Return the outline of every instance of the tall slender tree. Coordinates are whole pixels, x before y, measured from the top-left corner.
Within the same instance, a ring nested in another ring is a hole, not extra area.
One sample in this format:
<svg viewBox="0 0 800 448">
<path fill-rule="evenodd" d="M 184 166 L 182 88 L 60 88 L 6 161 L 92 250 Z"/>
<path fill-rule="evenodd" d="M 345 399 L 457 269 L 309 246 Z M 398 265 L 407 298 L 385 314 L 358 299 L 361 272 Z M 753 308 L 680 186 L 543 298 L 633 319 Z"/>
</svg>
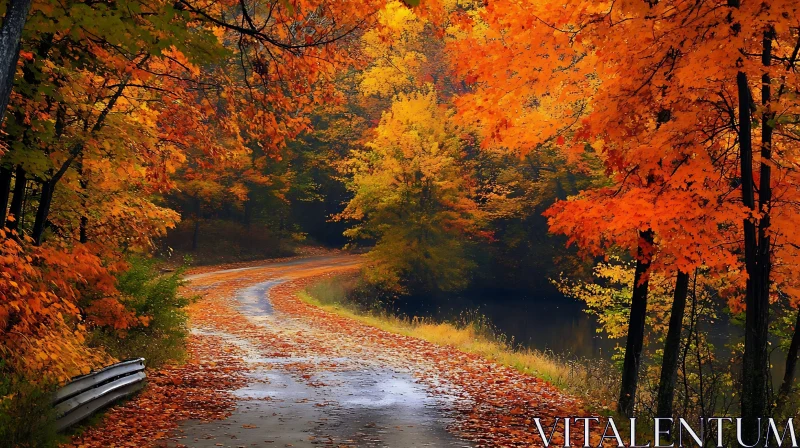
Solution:
<svg viewBox="0 0 800 448">
<path fill-rule="evenodd" d="M 6 5 L 6 10 L 0 30 L 0 126 L 3 122 L 13 87 L 20 49 L 20 41 L 32 2 L 32 0 L 7 0 Z"/>
</svg>

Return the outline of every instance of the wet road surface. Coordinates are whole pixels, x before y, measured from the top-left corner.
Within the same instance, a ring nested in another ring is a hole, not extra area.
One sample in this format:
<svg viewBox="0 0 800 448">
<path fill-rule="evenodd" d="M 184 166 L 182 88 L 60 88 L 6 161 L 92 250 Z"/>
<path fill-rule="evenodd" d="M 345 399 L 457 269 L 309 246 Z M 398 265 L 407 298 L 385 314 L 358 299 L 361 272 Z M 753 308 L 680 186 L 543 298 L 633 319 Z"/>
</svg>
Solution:
<svg viewBox="0 0 800 448">
<path fill-rule="evenodd" d="M 292 446 L 297 447 L 331 446 L 398 447 L 466 447 L 471 445 L 449 433 L 446 428 L 453 422 L 448 408 L 455 398 L 440 390 L 435 394 L 413 376 L 413 369 L 402 363 L 392 363 L 386 353 L 377 354 L 344 334 L 334 334 L 320 329 L 311 322 L 275 311 L 269 298 L 274 288 L 292 279 L 318 275 L 324 271 L 358 266 L 358 259 L 349 255 L 295 260 L 257 267 L 230 269 L 186 277 L 196 291 L 207 291 L 234 283 L 232 305 L 269 340 L 278 340 L 292 348 L 285 350 L 265 343 L 242 335 L 234 329 L 193 327 L 194 334 L 219 336 L 240 351 L 249 368 L 247 385 L 235 391 L 238 406 L 227 419 L 209 422 L 187 421 L 182 424 L 174 440 L 183 445 L 198 447 Z M 314 341 L 309 347 L 296 348 L 304 341 Z"/>
</svg>

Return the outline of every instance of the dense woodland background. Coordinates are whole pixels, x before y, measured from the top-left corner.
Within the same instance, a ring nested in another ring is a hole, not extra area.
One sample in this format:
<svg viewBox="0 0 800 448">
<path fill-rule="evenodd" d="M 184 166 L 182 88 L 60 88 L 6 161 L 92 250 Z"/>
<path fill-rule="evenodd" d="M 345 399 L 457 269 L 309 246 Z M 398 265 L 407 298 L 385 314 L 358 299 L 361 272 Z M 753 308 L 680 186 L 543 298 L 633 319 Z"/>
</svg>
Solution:
<svg viewBox="0 0 800 448">
<path fill-rule="evenodd" d="M 587 395 L 596 409 L 626 416 L 742 415 L 748 440 L 758 435 L 757 416 L 789 416 L 797 409 L 795 370 L 800 340 L 798 301 L 798 150 L 800 146 L 800 7 L 793 1 L 702 0 L 529 2 L 465 0 L 380 1 L 286 0 L 154 1 L 8 0 L 1 5 L 0 100 L 3 128 L 0 170 L 0 300 L 1 438 L 46 445 L 19 428 L 20 416 L 42 405 L 49 389 L 71 377 L 146 349 L 167 355 L 151 363 L 179 361 L 186 323 L 176 267 L 288 256 L 305 244 L 364 251 L 369 263 L 341 294 L 363 312 L 391 308 L 392 301 L 484 288 L 535 290 L 550 286 L 584 302 L 608 337 L 621 341 L 614 359 Z M 743 333 L 712 341 L 707 330 L 721 319 L 734 321 Z M 786 362 L 773 370 L 775 353 Z"/>
</svg>

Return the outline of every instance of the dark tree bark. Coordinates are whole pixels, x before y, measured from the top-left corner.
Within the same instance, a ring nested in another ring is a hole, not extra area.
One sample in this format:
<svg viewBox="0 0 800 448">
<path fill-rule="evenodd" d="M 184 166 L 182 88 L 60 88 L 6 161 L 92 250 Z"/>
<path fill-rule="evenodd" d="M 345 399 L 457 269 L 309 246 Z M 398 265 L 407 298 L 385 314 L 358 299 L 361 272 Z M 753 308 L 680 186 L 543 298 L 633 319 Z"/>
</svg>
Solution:
<svg viewBox="0 0 800 448">
<path fill-rule="evenodd" d="M 52 180 L 43 182 L 42 185 L 41 195 L 32 233 L 32 237 L 36 246 L 41 245 L 43 238 L 43 234 L 46 227 L 48 217 L 54 191 L 54 183 Z"/>
<path fill-rule="evenodd" d="M 638 253 L 635 271 L 629 323 L 621 386 L 617 409 L 619 413 L 627 417 L 633 416 L 643 344 L 649 280 L 645 277 L 650 265 L 649 255 L 645 251 L 645 247 L 649 251 L 653 241 L 653 234 L 652 229 L 639 233 L 639 242 Z"/>
<path fill-rule="evenodd" d="M 657 410 L 656 417 L 665 418 L 672 418 L 674 392 L 680 355 L 682 326 L 688 292 L 689 274 L 679 270 L 677 277 L 667 336 L 665 343 L 657 399 Z"/>
<path fill-rule="evenodd" d="M 0 225 L 5 225 L 7 209 L 8 207 L 8 201 L 10 197 L 12 174 L 12 170 L 5 167 L 0 167 Z"/>
<path fill-rule="evenodd" d="M 771 99 L 770 78 L 766 71 L 762 77 L 762 104 L 767 106 L 761 117 L 762 138 L 760 171 L 759 198 L 757 206 L 754 199 L 753 152 L 751 114 L 753 106 L 746 73 L 738 72 L 737 79 L 739 102 L 739 130 L 743 204 L 753 211 L 761 211 L 762 217 L 757 223 L 752 219 L 746 219 L 744 224 L 745 266 L 748 276 L 746 287 L 745 347 L 742 360 L 742 384 L 741 407 L 743 443 L 751 443 L 757 441 L 761 433 L 757 420 L 768 415 L 770 387 L 768 340 L 770 275 L 771 271 L 771 243 L 769 234 L 771 197 L 771 169 L 770 164 L 773 126 L 771 122 L 773 115 L 769 108 Z M 767 66 L 771 65 L 773 33 L 767 30 L 763 40 L 762 65 Z"/>
<path fill-rule="evenodd" d="M 10 0 L 0 30 L 0 125 L 3 121 L 13 87 L 17 63 L 19 57 L 21 36 L 33 0 Z"/>
<path fill-rule="evenodd" d="M 80 217 L 79 241 L 80 243 L 84 244 L 88 242 L 88 217 L 84 215 Z"/>
<path fill-rule="evenodd" d="M 15 180 L 13 194 L 8 214 L 10 216 L 5 226 L 10 230 L 17 230 L 22 213 L 22 209 L 27 179 L 25 171 L 20 164 L 15 171 Z"/>
<path fill-rule="evenodd" d="M 41 245 L 43 234 L 47 223 L 52 199 L 55 189 L 59 181 L 66 173 L 78 157 L 81 156 L 84 148 L 84 142 L 79 142 L 72 145 L 69 151 L 69 155 L 50 179 L 42 183 L 42 190 L 40 202 L 38 208 L 32 236 L 36 245 Z M 105 119 L 118 100 L 127 84 L 127 81 L 120 83 L 115 92 L 99 115 L 91 130 L 92 137 L 102 128 Z"/>
<path fill-rule="evenodd" d="M 83 160 L 83 156 L 81 155 L 78 167 L 78 171 L 80 178 L 79 183 L 82 193 L 81 198 L 82 213 L 79 222 L 79 242 L 83 244 L 88 243 L 88 228 L 87 203 L 86 191 L 88 187 L 88 180 L 84 177 Z"/>
<path fill-rule="evenodd" d="M 800 350 L 800 310 L 798 310 L 795 323 L 794 330 L 791 342 L 787 352 L 786 365 L 782 384 L 779 390 L 776 408 L 782 409 L 791 392 L 795 376 L 798 357 L 798 353 Z"/>
</svg>

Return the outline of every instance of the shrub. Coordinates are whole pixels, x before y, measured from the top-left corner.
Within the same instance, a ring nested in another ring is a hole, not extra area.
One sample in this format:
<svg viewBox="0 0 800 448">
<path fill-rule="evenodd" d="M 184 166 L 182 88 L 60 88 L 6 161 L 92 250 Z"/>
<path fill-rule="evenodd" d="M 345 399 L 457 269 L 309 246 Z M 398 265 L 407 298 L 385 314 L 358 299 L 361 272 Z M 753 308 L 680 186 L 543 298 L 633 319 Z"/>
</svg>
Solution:
<svg viewBox="0 0 800 448">
<path fill-rule="evenodd" d="M 124 304 L 140 318 L 141 324 L 121 332 L 104 326 L 95 330 L 92 337 L 92 344 L 104 346 L 111 355 L 119 359 L 145 357 L 148 367 L 157 367 L 169 361 L 183 359 L 185 352 L 185 339 L 187 335 L 187 316 L 183 308 L 191 302 L 179 293 L 182 269 L 165 275 L 159 272 L 154 261 L 142 258 L 132 258 L 130 262 L 130 268 L 117 277 L 117 287 L 125 297 Z"/>
<path fill-rule="evenodd" d="M 32 383 L 25 378 L 9 370 L 6 365 L 0 362 L 0 447 L 46 447 L 57 446 L 57 434 L 55 428 L 55 413 L 51 403 L 54 385 L 50 384 Z"/>
</svg>

